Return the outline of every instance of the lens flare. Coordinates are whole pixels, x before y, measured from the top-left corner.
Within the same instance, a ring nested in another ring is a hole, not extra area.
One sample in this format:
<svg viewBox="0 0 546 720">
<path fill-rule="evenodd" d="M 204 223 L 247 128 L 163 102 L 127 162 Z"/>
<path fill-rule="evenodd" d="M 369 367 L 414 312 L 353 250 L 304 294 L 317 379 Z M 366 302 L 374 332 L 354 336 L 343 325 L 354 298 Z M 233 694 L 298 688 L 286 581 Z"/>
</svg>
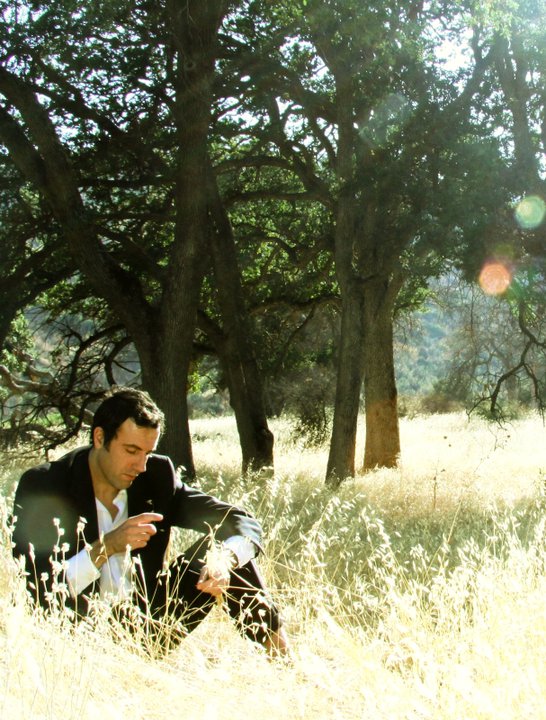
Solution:
<svg viewBox="0 0 546 720">
<path fill-rule="evenodd" d="M 517 222 L 522 229 L 535 229 L 542 223 L 546 215 L 546 203 L 540 196 L 533 195 L 523 198 L 518 204 L 515 209 L 515 217 Z"/>
<path fill-rule="evenodd" d="M 360 134 L 364 141 L 373 147 L 384 147 L 394 135 L 401 130 L 410 118 L 412 111 L 412 107 L 410 101 L 402 95 L 397 93 L 393 93 L 387 95 L 377 106 L 373 108 L 365 122 L 359 129 Z"/>
<path fill-rule="evenodd" d="M 479 284 L 485 294 L 489 295 L 501 295 L 509 288 L 512 278 L 512 274 L 504 263 L 497 261 L 490 261 L 485 264 L 482 269 L 479 276 Z"/>
</svg>

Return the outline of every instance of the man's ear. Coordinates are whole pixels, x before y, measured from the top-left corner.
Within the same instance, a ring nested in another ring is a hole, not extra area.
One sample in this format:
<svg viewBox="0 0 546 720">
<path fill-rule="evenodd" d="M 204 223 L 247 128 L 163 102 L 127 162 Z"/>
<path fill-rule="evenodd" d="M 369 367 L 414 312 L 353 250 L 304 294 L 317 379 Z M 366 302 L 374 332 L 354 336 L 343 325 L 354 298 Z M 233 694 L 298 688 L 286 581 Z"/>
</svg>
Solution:
<svg viewBox="0 0 546 720">
<path fill-rule="evenodd" d="M 95 427 L 93 431 L 93 448 L 99 448 L 104 446 L 104 432 L 103 428 L 99 427 Z"/>
</svg>

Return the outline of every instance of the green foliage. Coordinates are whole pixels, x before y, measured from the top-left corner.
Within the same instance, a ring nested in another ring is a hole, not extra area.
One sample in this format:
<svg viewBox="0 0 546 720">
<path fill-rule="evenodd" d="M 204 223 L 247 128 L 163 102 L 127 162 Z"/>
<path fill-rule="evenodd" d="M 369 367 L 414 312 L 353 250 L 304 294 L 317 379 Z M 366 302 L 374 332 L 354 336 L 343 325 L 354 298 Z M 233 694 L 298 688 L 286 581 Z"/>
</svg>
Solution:
<svg viewBox="0 0 546 720">
<path fill-rule="evenodd" d="M 15 319 L 11 326 L 11 331 L 4 345 L 1 350 L 0 362 L 7 367 L 9 371 L 17 373 L 25 369 L 28 363 L 29 352 L 31 352 L 33 343 L 31 330 L 27 319 L 23 313 L 19 313 Z"/>
</svg>

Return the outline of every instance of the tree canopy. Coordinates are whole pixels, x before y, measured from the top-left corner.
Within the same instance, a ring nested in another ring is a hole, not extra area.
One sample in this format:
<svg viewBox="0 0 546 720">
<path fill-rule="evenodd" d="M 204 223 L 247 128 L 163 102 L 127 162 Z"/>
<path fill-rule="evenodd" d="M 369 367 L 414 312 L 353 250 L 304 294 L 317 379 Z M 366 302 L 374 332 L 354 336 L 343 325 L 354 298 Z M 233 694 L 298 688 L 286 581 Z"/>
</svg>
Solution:
<svg viewBox="0 0 546 720">
<path fill-rule="evenodd" d="M 396 316 L 421 306 L 430 280 L 455 267 L 474 282 L 487 259 L 504 263 L 517 280 L 503 296 L 516 308 L 517 326 L 536 357 L 545 349 L 539 312 L 544 274 L 545 24 L 542 3 L 421 2 L 332 0 L 146 2 L 141 0 L 92 1 L 83 7 L 68 0 L 50 4 L 0 1 L 0 152 L 4 283 L 0 313 L 0 332 L 5 347 L 19 312 L 42 307 L 51 321 L 63 323 L 63 356 L 55 368 L 57 411 L 65 398 L 63 422 L 77 432 L 86 415 L 73 409 L 90 407 L 107 385 L 128 379 L 142 384 L 165 410 L 168 424 L 162 447 L 191 476 L 194 472 L 186 396 L 202 356 L 215 355 L 238 423 L 243 469 L 273 465 L 273 439 L 266 416 L 282 406 L 280 378 L 328 359 L 337 366 L 337 378 L 323 376 L 322 401 L 333 396 L 333 425 L 326 479 L 334 485 L 355 472 L 355 438 L 362 390 L 366 409 L 365 468 L 396 464 L 400 452 L 393 333 Z M 540 373 L 528 349 L 516 364 L 542 398 Z M 306 330 L 321 327 L 313 342 Z M 89 321 L 79 327 L 69 317 Z"/>
</svg>

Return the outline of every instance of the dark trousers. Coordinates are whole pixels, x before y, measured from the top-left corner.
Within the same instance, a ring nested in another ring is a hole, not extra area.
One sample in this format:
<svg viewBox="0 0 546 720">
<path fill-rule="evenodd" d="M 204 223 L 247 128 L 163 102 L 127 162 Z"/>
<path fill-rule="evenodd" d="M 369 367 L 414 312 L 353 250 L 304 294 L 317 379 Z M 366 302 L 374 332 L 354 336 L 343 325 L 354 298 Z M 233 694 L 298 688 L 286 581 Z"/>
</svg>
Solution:
<svg viewBox="0 0 546 720">
<path fill-rule="evenodd" d="M 204 562 L 205 555 L 208 548 L 208 538 L 202 538 L 174 560 L 160 577 L 153 596 L 149 598 L 139 592 L 137 602 L 145 627 L 147 638 L 164 651 L 176 645 L 204 619 L 217 602 L 217 598 L 196 588 Z M 270 633 L 277 631 L 281 624 L 279 613 L 268 592 L 255 561 L 251 560 L 244 566 L 233 570 L 230 575 L 229 588 L 220 601 L 241 633 L 255 642 L 264 645 Z"/>
</svg>

